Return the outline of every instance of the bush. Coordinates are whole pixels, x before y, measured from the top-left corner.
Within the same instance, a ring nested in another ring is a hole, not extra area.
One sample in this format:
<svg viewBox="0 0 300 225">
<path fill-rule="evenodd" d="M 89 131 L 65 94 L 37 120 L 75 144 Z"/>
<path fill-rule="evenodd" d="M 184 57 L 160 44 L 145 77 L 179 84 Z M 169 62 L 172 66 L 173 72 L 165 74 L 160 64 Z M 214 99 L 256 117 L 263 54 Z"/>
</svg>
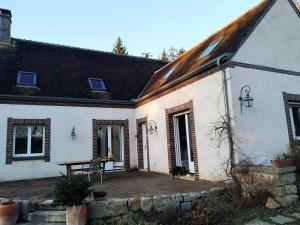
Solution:
<svg viewBox="0 0 300 225">
<path fill-rule="evenodd" d="M 140 219 L 137 221 L 136 222 L 133 218 L 129 217 L 126 217 L 128 218 L 123 218 L 118 221 L 117 221 L 116 225 L 158 225 L 157 223 L 153 222 L 148 222 L 142 219 Z"/>
<path fill-rule="evenodd" d="M 182 219 L 178 221 L 177 225 L 183 225 L 181 224 L 188 225 L 212 225 L 217 224 L 220 220 L 222 213 L 218 211 L 215 207 L 208 207 L 207 203 L 204 200 L 196 205 L 195 208 L 188 212 L 186 212 Z"/>
<path fill-rule="evenodd" d="M 81 205 L 85 198 L 90 194 L 92 190 L 90 189 L 91 185 L 88 181 L 85 180 L 83 176 L 79 175 L 73 175 L 68 177 L 66 176 L 63 177 L 63 180 L 57 183 L 54 190 L 54 203 L 56 204 L 60 204 L 68 206 L 79 205 Z"/>
<path fill-rule="evenodd" d="M 297 170 L 297 173 L 300 173 L 300 141 L 294 141 L 291 145 L 291 146 L 288 153 L 289 157 L 293 160 L 294 166 L 296 166 Z"/>
</svg>

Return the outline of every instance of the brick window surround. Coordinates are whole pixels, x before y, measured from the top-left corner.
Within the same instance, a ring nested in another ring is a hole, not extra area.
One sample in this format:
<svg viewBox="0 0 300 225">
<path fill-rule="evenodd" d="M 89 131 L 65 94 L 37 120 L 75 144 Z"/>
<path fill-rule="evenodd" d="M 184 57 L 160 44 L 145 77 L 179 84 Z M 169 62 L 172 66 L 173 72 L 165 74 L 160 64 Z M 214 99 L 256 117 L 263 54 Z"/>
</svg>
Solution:
<svg viewBox="0 0 300 225">
<path fill-rule="evenodd" d="M 93 159 L 96 159 L 97 157 L 97 126 L 102 125 L 118 125 L 123 126 L 124 132 L 124 166 L 127 171 L 130 169 L 130 158 L 129 139 L 129 124 L 128 120 L 99 120 L 93 119 Z"/>
<path fill-rule="evenodd" d="M 169 172 L 171 175 L 172 169 L 172 168 L 176 166 L 175 144 L 174 129 L 173 118 L 174 114 L 180 113 L 181 112 L 188 111 L 190 132 L 191 132 L 191 146 L 194 159 L 195 179 L 195 180 L 199 180 L 198 158 L 197 153 L 196 139 L 195 128 L 194 115 L 193 102 L 192 100 L 188 102 L 171 108 L 165 109 L 166 119 L 167 142 L 168 152 L 168 156 Z"/>
<path fill-rule="evenodd" d="M 283 92 L 283 97 L 285 110 L 287 126 L 288 129 L 289 141 L 291 145 L 294 140 L 294 139 L 292 127 L 291 118 L 289 109 L 291 105 L 290 103 L 292 102 L 295 103 L 299 103 L 300 106 L 300 95 L 296 94 L 291 94 Z"/>
<path fill-rule="evenodd" d="M 6 164 L 12 164 L 13 161 L 43 160 L 46 162 L 50 162 L 50 153 L 51 125 L 51 120 L 50 118 L 44 119 L 20 119 L 8 118 L 7 123 L 7 133 L 6 154 Z M 45 152 L 44 156 L 39 156 L 17 157 L 13 157 L 13 129 L 15 125 L 40 125 L 45 126 L 45 140 L 44 147 Z"/>
<path fill-rule="evenodd" d="M 146 136 L 147 154 L 147 159 L 148 171 L 150 171 L 150 167 L 149 150 L 148 131 L 148 126 L 147 117 L 145 117 L 136 120 L 137 139 L 137 146 L 138 164 L 138 169 L 144 169 L 144 154 L 143 150 L 142 129 L 142 125 L 145 124 L 146 124 Z"/>
</svg>

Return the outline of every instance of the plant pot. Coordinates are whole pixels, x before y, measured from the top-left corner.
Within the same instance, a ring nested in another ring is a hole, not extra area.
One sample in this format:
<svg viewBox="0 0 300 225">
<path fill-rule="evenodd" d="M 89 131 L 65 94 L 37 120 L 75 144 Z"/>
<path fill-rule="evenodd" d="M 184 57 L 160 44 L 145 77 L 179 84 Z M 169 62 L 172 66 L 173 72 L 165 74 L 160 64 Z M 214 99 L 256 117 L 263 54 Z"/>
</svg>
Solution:
<svg viewBox="0 0 300 225">
<path fill-rule="evenodd" d="M 69 225 L 86 225 L 87 219 L 87 209 L 85 204 L 81 204 L 83 205 L 77 206 L 67 207 L 66 214 L 66 224 Z"/>
<path fill-rule="evenodd" d="M 107 194 L 107 192 L 103 191 L 97 191 L 93 192 L 93 194 L 94 200 L 99 201 L 101 201 L 105 199 Z"/>
<path fill-rule="evenodd" d="M 289 167 L 293 166 L 293 160 L 291 159 L 284 159 L 282 160 L 272 160 L 272 167 L 275 168 L 280 168 Z"/>
<path fill-rule="evenodd" d="M 19 215 L 19 203 L 13 202 L 7 202 L 9 203 L 1 204 L 0 205 L 0 225 L 15 225 L 18 219 Z"/>
</svg>

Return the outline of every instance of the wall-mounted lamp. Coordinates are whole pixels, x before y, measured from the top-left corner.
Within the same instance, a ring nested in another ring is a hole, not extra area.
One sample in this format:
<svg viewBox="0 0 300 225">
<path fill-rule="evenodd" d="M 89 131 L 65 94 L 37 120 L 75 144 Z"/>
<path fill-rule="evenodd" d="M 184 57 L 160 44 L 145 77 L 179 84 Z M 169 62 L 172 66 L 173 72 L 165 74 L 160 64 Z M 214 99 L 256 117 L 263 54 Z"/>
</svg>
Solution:
<svg viewBox="0 0 300 225">
<path fill-rule="evenodd" d="M 250 86 L 246 85 L 241 88 L 239 99 L 240 103 L 241 114 L 242 112 L 243 105 L 244 106 L 248 108 L 251 108 L 253 105 L 254 98 L 250 96 L 251 89 Z"/>
<path fill-rule="evenodd" d="M 156 122 L 152 120 L 150 120 L 149 123 L 149 129 L 148 130 L 151 135 L 156 134 L 158 130 L 157 127 Z"/>
<path fill-rule="evenodd" d="M 75 128 L 74 125 L 71 132 L 71 137 L 73 141 L 76 137 Z"/>
</svg>

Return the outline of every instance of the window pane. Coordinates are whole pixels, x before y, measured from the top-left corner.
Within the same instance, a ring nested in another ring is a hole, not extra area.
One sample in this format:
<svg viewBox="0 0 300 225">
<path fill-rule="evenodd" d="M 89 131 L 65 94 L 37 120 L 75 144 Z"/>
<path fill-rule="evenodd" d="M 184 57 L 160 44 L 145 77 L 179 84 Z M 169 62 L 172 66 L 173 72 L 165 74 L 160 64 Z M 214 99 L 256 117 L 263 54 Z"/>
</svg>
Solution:
<svg viewBox="0 0 300 225">
<path fill-rule="evenodd" d="M 19 72 L 18 74 L 18 78 L 17 82 L 18 84 L 31 85 L 36 85 L 36 75 L 35 73 L 25 72 Z"/>
<path fill-rule="evenodd" d="M 94 79 L 90 78 L 89 80 L 91 89 L 93 90 L 100 91 L 106 91 L 106 88 L 104 83 L 102 79 Z"/>
<path fill-rule="evenodd" d="M 295 134 L 296 136 L 300 136 L 300 122 L 299 111 L 299 107 L 292 107 L 293 121 L 294 119 Z"/>
<path fill-rule="evenodd" d="M 112 138 L 111 136 L 112 144 L 112 152 L 114 156 L 114 157 L 117 161 L 121 161 L 122 160 L 121 151 L 121 126 L 115 126 L 117 125 L 113 126 L 112 127 L 112 133 L 111 131 Z"/>
<path fill-rule="evenodd" d="M 16 129 L 15 140 L 15 154 L 27 154 L 27 150 L 28 134 L 28 130 L 26 126 L 16 126 L 15 129 Z"/>
<path fill-rule="evenodd" d="M 104 159 L 108 156 L 108 126 L 98 126 L 97 131 L 97 157 Z"/>
<path fill-rule="evenodd" d="M 43 126 L 35 126 L 31 127 L 31 152 L 32 154 L 43 153 Z"/>
</svg>

